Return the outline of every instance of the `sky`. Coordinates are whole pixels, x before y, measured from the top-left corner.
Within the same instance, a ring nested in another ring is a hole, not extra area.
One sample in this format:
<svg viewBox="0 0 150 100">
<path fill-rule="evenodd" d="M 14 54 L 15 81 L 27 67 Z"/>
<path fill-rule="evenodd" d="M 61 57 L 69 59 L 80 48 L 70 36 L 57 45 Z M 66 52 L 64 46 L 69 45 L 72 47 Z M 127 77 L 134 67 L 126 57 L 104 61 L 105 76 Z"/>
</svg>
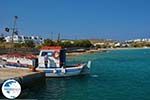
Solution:
<svg viewBox="0 0 150 100">
<path fill-rule="evenodd" d="M 3 33 L 7 35 L 12 34 L 4 32 L 5 27 L 12 28 L 14 16 L 18 16 L 17 27 L 20 33 L 19 34 L 30 36 L 32 35 L 36 35 L 40 36 L 44 38 L 52 38 L 50 39 L 56 38 L 58 33 L 60 33 L 62 39 L 109 39 L 122 40 L 140 38 L 150 38 L 150 0 L 0 0 L 0 33 Z"/>
</svg>

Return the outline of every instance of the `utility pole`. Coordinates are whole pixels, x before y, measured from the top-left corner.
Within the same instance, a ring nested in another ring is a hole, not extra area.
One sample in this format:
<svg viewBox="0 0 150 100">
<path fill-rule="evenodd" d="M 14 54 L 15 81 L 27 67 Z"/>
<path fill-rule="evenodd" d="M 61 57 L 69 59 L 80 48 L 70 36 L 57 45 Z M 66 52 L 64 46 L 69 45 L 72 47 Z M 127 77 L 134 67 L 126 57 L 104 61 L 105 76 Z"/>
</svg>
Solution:
<svg viewBox="0 0 150 100">
<path fill-rule="evenodd" d="M 57 40 L 59 43 L 60 39 L 60 33 L 58 33 L 58 37 Z"/>
<path fill-rule="evenodd" d="M 57 41 L 57 45 L 60 45 L 60 41 L 61 43 L 60 38 L 60 33 L 58 33 Z"/>
<path fill-rule="evenodd" d="M 51 39 L 53 42 L 53 32 L 51 32 Z"/>
<path fill-rule="evenodd" d="M 16 23 L 18 18 L 18 16 L 14 16 L 14 19 L 12 32 L 12 46 L 14 42 L 14 38 L 13 40 L 14 36 L 14 35 L 17 31 L 16 27 Z"/>
</svg>

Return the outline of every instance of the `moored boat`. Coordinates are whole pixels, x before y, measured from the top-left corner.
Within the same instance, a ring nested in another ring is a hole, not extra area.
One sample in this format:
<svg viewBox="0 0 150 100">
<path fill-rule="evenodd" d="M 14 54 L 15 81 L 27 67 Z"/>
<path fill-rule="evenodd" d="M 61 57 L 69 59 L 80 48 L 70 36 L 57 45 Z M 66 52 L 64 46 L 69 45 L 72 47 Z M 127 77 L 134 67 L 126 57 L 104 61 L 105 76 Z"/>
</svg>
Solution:
<svg viewBox="0 0 150 100">
<path fill-rule="evenodd" d="M 23 69 L 36 68 L 36 70 L 40 71 L 44 71 L 47 78 L 48 77 L 62 77 L 73 76 L 89 74 L 90 72 L 91 61 L 87 61 L 89 62 L 87 63 L 72 65 L 66 65 L 66 50 L 59 46 L 44 46 L 46 47 L 42 47 L 38 56 L 33 55 L 17 54 L 8 54 L 0 56 L 0 58 L 6 61 L 5 67 L 10 68 L 16 68 Z"/>
</svg>

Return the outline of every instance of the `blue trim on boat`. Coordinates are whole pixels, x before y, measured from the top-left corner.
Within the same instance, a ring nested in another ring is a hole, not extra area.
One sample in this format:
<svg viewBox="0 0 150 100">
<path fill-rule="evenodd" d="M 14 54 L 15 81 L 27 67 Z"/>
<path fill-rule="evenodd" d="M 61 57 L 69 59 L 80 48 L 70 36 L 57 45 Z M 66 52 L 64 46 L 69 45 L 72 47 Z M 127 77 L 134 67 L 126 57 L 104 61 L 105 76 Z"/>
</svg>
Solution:
<svg viewBox="0 0 150 100">
<path fill-rule="evenodd" d="M 77 68 L 79 69 L 65 69 L 66 72 L 74 72 L 81 71 L 81 68 Z M 56 72 L 56 74 L 62 73 L 62 71 L 60 69 L 56 70 L 58 69 L 54 69 Z M 44 70 L 45 73 L 53 73 L 53 70 Z"/>
<path fill-rule="evenodd" d="M 82 69 L 80 68 L 76 69 L 66 69 L 66 72 L 73 72 L 80 71 Z"/>
</svg>

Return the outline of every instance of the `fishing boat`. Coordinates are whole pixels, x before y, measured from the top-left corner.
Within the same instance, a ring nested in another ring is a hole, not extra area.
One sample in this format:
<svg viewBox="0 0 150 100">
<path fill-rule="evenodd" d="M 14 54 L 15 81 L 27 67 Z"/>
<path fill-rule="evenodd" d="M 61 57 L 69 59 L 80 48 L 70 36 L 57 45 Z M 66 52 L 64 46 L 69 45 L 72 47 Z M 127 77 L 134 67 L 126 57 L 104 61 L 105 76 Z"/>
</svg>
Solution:
<svg viewBox="0 0 150 100">
<path fill-rule="evenodd" d="M 32 68 L 36 68 L 37 71 L 44 71 L 47 78 L 48 77 L 62 77 L 73 76 L 89 74 L 90 73 L 91 61 L 88 61 L 88 63 L 84 63 L 72 65 L 66 65 L 66 49 L 65 49 L 60 46 L 44 46 L 46 47 L 42 47 L 38 56 L 33 55 L 17 54 L 18 53 L 12 54 L 8 54 L 0 56 L 0 58 L 6 61 L 5 67 L 10 68 L 27 69 Z"/>
</svg>

